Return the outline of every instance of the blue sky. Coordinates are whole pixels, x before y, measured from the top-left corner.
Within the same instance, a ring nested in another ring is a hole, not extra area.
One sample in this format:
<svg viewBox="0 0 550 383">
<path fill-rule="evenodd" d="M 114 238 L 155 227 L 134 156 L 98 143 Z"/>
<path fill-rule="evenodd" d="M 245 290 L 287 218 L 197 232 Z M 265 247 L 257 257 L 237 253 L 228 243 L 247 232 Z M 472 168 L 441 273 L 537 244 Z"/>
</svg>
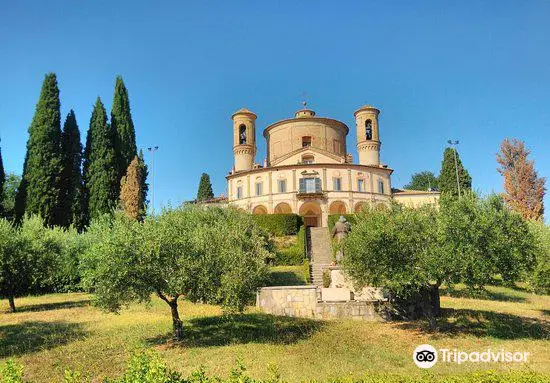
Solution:
<svg viewBox="0 0 550 383">
<path fill-rule="evenodd" d="M 381 160 L 394 169 L 393 186 L 406 184 L 412 173 L 427 169 L 438 173 L 447 139 L 460 139 L 459 152 L 473 178 L 474 188 L 486 193 L 502 190 L 502 180 L 496 169 L 495 155 L 503 138 L 513 137 L 526 141 L 540 175 L 550 177 L 550 1 L 399 2 L 367 1 L 195 2 L 81 1 L 2 1 L 0 15 L 0 137 L 5 170 L 21 174 L 29 126 L 45 73 L 52 71 L 58 75 L 63 117 L 74 108 L 84 141 L 95 97 L 100 96 L 110 111 L 115 75 L 121 74 L 129 90 L 138 147 L 159 146 L 155 161 L 155 205 L 175 204 L 194 198 L 201 172 L 210 173 L 216 195 L 226 191 L 225 176 L 232 166 L 232 113 L 243 106 L 257 113 L 258 163 L 265 157 L 265 143 L 260 132 L 272 122 L 289 117 L 299 108 L 304 91 L 310 107 L 320 115 L 342 120 L 351 128 L 347 148 L 356 157 L 353 112 L 364 103 L 380 108 Z M 550 210 L 550 197 L 545 198 L 546 206 Z"/>
</svg>

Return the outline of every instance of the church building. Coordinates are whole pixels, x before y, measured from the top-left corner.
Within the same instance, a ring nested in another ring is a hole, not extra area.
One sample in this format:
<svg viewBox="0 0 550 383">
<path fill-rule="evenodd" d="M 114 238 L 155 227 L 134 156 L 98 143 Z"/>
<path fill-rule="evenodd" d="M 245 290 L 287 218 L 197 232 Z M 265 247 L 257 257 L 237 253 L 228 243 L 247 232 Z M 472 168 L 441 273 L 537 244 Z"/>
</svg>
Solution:
<svg viewBox="0 0 550 383">
<path fill-rule="evenodd" d="M 256 114 L 246 109 L 241 109 L 233 114 L 233 139 L 234 167 L 226 178 L 228 182 L 228 202 L 254 214 L 282 214 L 295 213 L 303 216 L 306 226 L 328 226 L 328 215 L 359 212 L 367 204 L 388 204 L 391 200 L 414 206 L 426 203 L 435 203 L 439 197 L 439 192 L 392 189 L 391 182 L 392 169 L 380 162 L 380 149 L 379 110 L 367 104 L 354 112 L 356 124 L 358 162 L 354 163 L 352 155 L 347 153 L 346 140 L 350 129 L 343 122 L 330 118 L 316 116 L 315 112 L 305 107 L 297 112 L 294 117 L 273 123 L 264 129 L 263 133 L 267 146 L 267 158 L 262 165 L 255 162 L 256 148 Z"/>
</svg>

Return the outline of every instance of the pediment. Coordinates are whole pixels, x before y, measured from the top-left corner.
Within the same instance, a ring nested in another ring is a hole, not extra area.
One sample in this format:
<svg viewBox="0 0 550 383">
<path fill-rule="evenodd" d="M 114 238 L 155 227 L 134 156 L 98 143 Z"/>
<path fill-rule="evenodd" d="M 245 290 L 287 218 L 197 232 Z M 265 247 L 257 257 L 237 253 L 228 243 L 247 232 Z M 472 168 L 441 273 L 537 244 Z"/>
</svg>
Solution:
<svg viewBox="0 0 550 383">
<path fill-rule="evenodd" d="M 345 156 L 338 155 L 328 151 L 315 147 L 309 147 L 303 147 L 288 153 L 276 159 L 271 162 L 271 166 L 275 166 L 280 164 L 284 162 L 288 162 L 295 158 L 295 163 L 299 163 L 304 155 L 313 155 L 316 159 L 315 163 L 345 163 Z"/>
</svg>

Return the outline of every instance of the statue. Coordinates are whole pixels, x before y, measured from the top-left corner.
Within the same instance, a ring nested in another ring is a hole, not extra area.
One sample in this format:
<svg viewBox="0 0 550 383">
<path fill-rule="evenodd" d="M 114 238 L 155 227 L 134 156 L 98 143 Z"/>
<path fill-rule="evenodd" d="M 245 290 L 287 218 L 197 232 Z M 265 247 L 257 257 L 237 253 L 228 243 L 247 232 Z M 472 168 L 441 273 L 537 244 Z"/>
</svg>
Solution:
<svg viewBox="0 0 550 383">
<path fill-rule="evenodd" d="M 335 224 L 332 233 L 333 239 L 336 235 L 337 243 L 340 245 L 347 235 L 351 229 L 351 226 L 344 216 L 340 216 L 339 220 Z M 343 259 L 343 252 L 340 246 L 336 254 L 336 261 L 339 262 Z"/>
</svg>

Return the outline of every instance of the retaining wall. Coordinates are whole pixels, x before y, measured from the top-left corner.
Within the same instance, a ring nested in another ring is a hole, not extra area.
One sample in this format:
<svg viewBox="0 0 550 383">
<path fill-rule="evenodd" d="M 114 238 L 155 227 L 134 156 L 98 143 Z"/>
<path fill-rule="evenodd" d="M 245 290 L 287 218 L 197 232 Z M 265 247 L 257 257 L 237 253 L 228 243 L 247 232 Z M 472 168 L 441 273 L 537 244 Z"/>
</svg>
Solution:
<svg viewBox="0 0 550 383">
<path fill-rule="evenodd" d="M 308 286 L 287 286 L 265 287 L 260 289 L 257 293 L 256 305 L 268 314 L 296 317 L 300 317 L 322 319 L 352 319 L 372 321 L 380 321 L 389 319 L 387 317 L 384 302 L 379 300 L 365 301 L 356 301 L 352 300 L 344 301 L 322 301 L 320 290 L 315 286 L 312 285 Z"/>
</svg>

